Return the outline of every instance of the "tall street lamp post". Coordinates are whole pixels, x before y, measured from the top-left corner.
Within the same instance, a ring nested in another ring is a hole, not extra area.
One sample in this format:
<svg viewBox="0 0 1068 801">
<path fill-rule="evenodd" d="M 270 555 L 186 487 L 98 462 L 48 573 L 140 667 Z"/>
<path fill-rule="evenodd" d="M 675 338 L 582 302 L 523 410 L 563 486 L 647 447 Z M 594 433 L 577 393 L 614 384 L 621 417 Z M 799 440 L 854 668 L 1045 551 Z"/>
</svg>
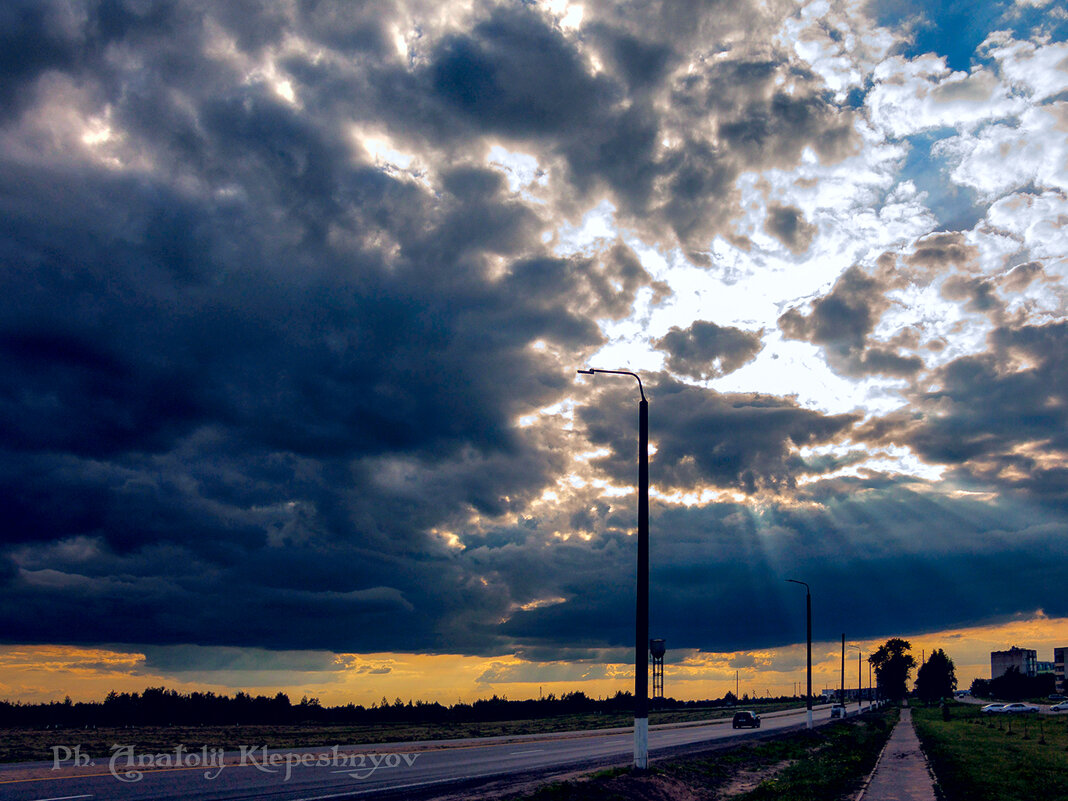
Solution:
<svg viewBox="0 0 1068 801">
<path fill-rule="evenodd" d="M 839 700 L 843 707 L 843 715 L 846 701 L 845 696 L 844 678 L 845 668 L 845 635 L 843 632 L 842 637 L 841 673 L 840 690 L 840 698 Z"/>
<path fill-rule="evenodd" d="M 860 713 L 862 706 L 862 654 L 863 652 L 859 645 L 854 644 L 850 644 L 849 648 L 858 650 L 858 714 Z"/>
<path fill-rule="evenodd" d="M 581 374 L 593 375 L 600 373 L 631 376 L 637 380 L 640 394 L 639 411 L 638 498 L 638 545 L 635 640 L 636 644 L 635 681 L 634 767 L 644 771 L 648 766 L 648 718 L 649 594 L 648 453 L 648 405 L 639 376 L 631 371 L 591 369 L 576 371 Z"/>
<path fill-rule="evenodd" d="M 811 595 L 809 585 L 805 582 L 787 578 L 787 582 L 800 584 L 806 587 L 806 618 L 807 640 L 807 690 L 806 694 L 807 728 L 811 729 L 813 726 L 812 709 L 812 633 L 811 610 Z"/>
</svg>

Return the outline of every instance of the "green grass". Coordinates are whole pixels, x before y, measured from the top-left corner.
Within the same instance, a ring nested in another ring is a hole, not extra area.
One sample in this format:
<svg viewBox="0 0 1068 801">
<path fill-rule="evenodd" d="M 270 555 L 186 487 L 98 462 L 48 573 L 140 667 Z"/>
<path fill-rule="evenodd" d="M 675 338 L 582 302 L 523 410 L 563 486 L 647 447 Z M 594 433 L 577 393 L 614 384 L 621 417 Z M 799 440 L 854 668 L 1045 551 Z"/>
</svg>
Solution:
<svg viewBox="0 0 1068 801">
<path fill-rule="evenodd" d="M 67 729 L 52 730 L 32 729 L 0 729 L 0 762 L 37 761 L 53 760 L 52 746 L 81 746 L 82 752 L 97 757 L 109 757 L 113 745 L 134 745 L 139 752 L 171 752 L 179 743 L 194 751 L 204 747 L 234 750 L 243 745 L 282 749 L 308 747 L 454 739 L 476 737 L 503 736 L 623 727 L 633 725 L 633 714 L 602 715 L 587 714 L 514 721 L 455 723 L 348 725 L 151 726 L 131 728 Z M 721 719 L 734 713 L 731 709 L 695 708 L 650 712 L 650 724 L 655 724 Z M 790 704 L 754 705 L 763 713 L 788 708 Z"/>
<path fill-rule="evenodd" d="M 1032 798 L 1044 801 L 1068 801 L 1068 718 L 1052 716 L 982 716 L 975 705 L 952 703 L 950 707 L 950 721 L 944 721 L 938 708 L 913 708 L 913 715 L 918 735 L 938 781 L 939 789 L 945 801 L 1013 801 Z"/>
<path fill-rule="evenodd" d="M 825 742 L 804 757 L 795 761 L 777 776 L 763 782 L 751 791 L 739 797 L 745 801 L 824 801 L 854 796 L 863 781 L 872 770 L 899 714 L 896 708 L 859 721 L 827 727 L 819 731 Z"/>
<path fill-rule="evenodd" d="M 551 783 L 524 797 L 522 801 L 634 801 L 652 799 L 707 799 L 728 797 L 742 801 L 834 801 L 852 798 L 872 769 L 898 715 L 896 708 L 807 731 L 774 736 L 770 739 L 722 747 L 703 756 L 680 758 L 658 763 L 648 772 L 638 775 L 627 769 L 604 771 L 580 779 Z"/>
</svg>

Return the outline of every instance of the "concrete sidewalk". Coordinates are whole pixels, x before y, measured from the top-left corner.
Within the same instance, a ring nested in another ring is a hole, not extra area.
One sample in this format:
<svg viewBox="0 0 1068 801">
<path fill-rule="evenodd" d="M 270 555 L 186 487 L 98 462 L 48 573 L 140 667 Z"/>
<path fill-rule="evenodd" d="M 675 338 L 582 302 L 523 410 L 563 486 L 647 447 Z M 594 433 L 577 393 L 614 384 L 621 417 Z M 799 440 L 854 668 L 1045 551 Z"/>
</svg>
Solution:
<svg viewBox="0 0 1068 801">
<path fill-rule="evenodd" d="M 913 726 L 910 708 L 902 707 L 900 719 L 893 731 L 867 786 L 858 795 L 855 801 L 936 801 L 933 780 Z"/>
</svg>

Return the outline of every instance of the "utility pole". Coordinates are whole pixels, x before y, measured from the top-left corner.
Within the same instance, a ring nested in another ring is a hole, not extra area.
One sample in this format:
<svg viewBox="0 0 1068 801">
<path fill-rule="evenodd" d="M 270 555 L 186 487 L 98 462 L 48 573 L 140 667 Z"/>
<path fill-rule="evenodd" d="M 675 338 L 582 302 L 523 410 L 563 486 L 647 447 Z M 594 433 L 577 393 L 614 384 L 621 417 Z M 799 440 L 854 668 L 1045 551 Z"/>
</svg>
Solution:
<svg viewBox="0 0 1068 801">
<path fill-rule="evenodd" d="M 841 666 L 840 697 L 840 702 L 843 706 L 845 705 L 844 684 L 845 653 L 845 635 L 843 632 L 842 637 Z"/>
<path fill-rule="evenodd" d="M 813 728 L 812 704 L 812 631 L 811 600 L 810 586 L 805 582 L 793 579 L 785 579 L 789 583 L 796 583 L 806 587 L 806 605 L 807 677 L 806 707 L 807 715 L 807 728 Z"/>
</svg>

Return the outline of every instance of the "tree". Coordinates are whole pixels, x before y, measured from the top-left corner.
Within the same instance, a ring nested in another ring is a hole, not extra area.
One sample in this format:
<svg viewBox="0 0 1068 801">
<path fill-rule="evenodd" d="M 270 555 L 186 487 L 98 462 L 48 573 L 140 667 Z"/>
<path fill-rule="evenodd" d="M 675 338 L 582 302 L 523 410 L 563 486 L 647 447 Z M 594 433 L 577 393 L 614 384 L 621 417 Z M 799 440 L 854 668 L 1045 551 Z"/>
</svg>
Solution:
<svg viewBox="0 0 1068 801">
<path fill-rule="evenodd" d="M 908 641 L 898 638 L 891 638 L 871 655 L 868 660 L 875 672 L 880 693 L 883 697 L 898 701 L 905 697 L 907 690 L 906 686 L 912 669 L 916 663 L 914 658 L 909 652 L 912 646 Z"/>
<path fill-rule="evenodd" d="M 1053 674 L 1046 673 L 1030 676 L 1021 673 L 1018 667 L 1014 665 L 1009 667 L 1003 675 L 989 681 L 990 692 L 993 697 L 1010 701 L 1016 701 L 1031 698 L 1042 698 L 1055 690 L 1055 683 Z"/>
<path fill-rule="evenodd" d="M 952 695 L 957 686 L 954 662 L 942 649 L 936 649 L 918 670 L 915 688 L 916 692 L 920 699 L 929 704 Z"/>
<path fill-rule="evenodd" d="M 979 698 L 990 698 L 991 696 L 990 684 L 989 680 L 980 678 L 975 678 L 970 687 L 970 692 L 972 696 Z"/>
</svg>

